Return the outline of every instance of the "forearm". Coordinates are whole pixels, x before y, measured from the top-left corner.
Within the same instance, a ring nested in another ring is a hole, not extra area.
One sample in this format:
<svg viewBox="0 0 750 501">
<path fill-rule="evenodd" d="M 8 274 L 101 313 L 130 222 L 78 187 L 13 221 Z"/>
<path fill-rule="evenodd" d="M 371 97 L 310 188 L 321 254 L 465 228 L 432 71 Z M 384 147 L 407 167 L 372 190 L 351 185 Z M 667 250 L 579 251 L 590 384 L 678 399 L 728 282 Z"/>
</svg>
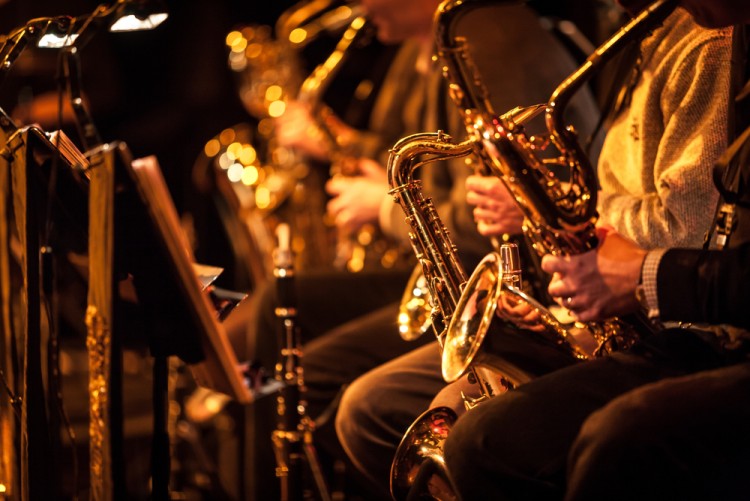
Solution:
<svg viewBox="0 0 750 501">
<path fill-rule="evenodd" d="M 712 187 L 708 175 L 692 176 L 686 170 L 683 175 L 690 180 L 679 186 L 662 187 L 661 193 L 654 193 L 638 196 L 627 194 L 600 193 L 600 222 L 612 226 L 619 232 L 638 243 L 641 247 L 649 249 L 659 247 L 701 247 L 705 233 L 710 226 L 718 195 Z"/>
</svg>

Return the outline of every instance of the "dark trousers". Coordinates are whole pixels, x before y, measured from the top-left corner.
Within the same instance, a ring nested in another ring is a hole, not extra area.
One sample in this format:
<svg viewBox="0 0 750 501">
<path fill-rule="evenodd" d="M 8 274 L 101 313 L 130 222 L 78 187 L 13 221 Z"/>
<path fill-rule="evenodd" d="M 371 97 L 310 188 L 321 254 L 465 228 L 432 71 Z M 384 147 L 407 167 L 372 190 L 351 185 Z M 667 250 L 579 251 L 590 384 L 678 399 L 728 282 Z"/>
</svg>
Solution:
<svg viewBox="0 0 750 501">
<path fill-rule="evenodd" d="M 442 375 L 441 351 L 436 340 L 428 345 L 416 349 L 366 373 L 349 386 L 341 402 L 336 424 L 338 437 L 354 465 L 369 482 L 371 491 L 378 495 L 372 499 L 389 499 L 390 467 L 399 444 L 409 428 L 422 413 L 432 405 L 447 405 L 460 413 L 464 408 L 461 392 L 479 397 L 476 384 L 466 384 L 466 377 L 447 387 Z M 493 348 L 493 352 L 507 363 L 503 365 L 515 374 L 542 374 L 574 363 L 574 359 L 564 352 L 545 343 L 529 338 L 528 333 L 510 329 L 502 333 L 496 332 L 503 341 Z"/>
<path fill-rule="evenodd" d="M 541 377 L 480 405 L 459 419 L 445 444 L 446 462 L 463 501 L 486 499 L 506 500 L 697 499 L 750 499 L 747 476 L 740 473 L 750 462 L 750 366 L 745 353 L 730 352 L 717 347 L 706 336 L 689 330 L 673 329 L 654 335 L 627 352 L 570 366 Z"/>
</svg>

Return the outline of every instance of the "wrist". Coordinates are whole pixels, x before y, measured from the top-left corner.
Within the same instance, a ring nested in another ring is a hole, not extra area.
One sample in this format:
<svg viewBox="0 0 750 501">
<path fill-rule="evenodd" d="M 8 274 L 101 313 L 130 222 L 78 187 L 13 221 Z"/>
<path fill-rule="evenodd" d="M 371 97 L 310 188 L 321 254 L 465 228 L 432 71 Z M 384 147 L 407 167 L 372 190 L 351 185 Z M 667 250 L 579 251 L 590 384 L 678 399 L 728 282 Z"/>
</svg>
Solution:
<svg viewBox="0 0 750 501">
<path fill-rule="evenodd" d="M 659 317 L 658 295 L 656 278 L 659 262 L 666 249 L 656 249 L 647 253 L 641 265 L 641 270 L 639 280 L 635 290 L 635 298 L 646 313 L 648 317 L 653 319 Z"/>
</svg>

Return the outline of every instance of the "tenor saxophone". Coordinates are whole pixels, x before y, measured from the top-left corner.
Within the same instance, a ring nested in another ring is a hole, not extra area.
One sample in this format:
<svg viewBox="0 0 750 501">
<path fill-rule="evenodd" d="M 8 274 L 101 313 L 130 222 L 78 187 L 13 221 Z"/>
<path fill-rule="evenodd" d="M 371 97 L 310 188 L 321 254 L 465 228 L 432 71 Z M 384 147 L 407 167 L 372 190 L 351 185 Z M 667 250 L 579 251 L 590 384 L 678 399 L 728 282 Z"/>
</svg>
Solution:
<svg viewBox="0 0 750 501">
<path fill-rule="evenodd" d="M 448 135 L 439 132 L 414 134 L 398 141 L 391 151 L 387 168 L 391 194 L 404 211 L 410 228 L 409 237 L 430 295 L 432 306 L 430 323 L 441 346 L 449 323 L 461 294 L 462 286 L 467 282 L 467 275 L 458 257 L 456 248 L 438 214 L 432 199 L 423 195 L 420 181 L 413 175 L 419 167 L 435 161 L 466 156 L 475 153 L 478 143 L 472 138 L 455 144 Z M 440 485 L 441 492 L 451 492 L 450 480 L 443 466 L 442 443 L 457 416 L 449 407 L 427 411 L 409 429 L 398 447 L 391 469 L 391 492 L 395 499 L 406 499 L 416 477 L 433 477 L 431 483 Z M 505 389 L 503 378 L 490 367 L 469 368 L 479 386 L 480 398 L 465 402 L 468 408 Z"/>
</svg>

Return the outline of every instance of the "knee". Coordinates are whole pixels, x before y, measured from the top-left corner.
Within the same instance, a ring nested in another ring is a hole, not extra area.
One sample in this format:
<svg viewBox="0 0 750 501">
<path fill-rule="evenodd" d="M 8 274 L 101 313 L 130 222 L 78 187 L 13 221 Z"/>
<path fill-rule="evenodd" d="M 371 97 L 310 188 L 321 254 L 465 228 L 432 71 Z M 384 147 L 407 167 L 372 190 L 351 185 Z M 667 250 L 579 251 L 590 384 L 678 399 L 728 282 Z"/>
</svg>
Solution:
<svg viewBox="0 0 750 501">
<path fill-rule="evenodd" d="M 583 472 L 590 476 L 596 469 L 596 476 L 618 472 L 631 472 L 633 461 L 640 463 L 656 452 L 653 447 L 658 437 L 655 424 L 644 417 L 650 415 L 636 403 L 624 401 L 615 401 L 591 414 L 583 423 L 578 435 L 575 439 L 570 450 L 568 471 L 573 483 L 578 475 Z"/>
<path fill-rule="evenodd" d="M 470 471 L 474 469 L 473 460 L 479 460 L 483 452 L 479 451 L 476 445 L 479 435 L 484 431 L 474 422 L 476 413 L 472 411 L 465 414 L 454 424 L 444 444 L 444 457 L 449 470 L 455 477 L 462 478 L 465 470 Z"/>
<path fill-rule="evenodd" d="M 340 402 L 335 422 L 336 431 L 340 441 L 346 450 L 356 447 L 356 443 L 361 440 L 361 429 L 367 426 L 371 419 L 375 410 L 372 403 L 369 389 L 371 388 L 367 375 L 357 379 L 349 385 L 343 394 Z"/>
</svg>

